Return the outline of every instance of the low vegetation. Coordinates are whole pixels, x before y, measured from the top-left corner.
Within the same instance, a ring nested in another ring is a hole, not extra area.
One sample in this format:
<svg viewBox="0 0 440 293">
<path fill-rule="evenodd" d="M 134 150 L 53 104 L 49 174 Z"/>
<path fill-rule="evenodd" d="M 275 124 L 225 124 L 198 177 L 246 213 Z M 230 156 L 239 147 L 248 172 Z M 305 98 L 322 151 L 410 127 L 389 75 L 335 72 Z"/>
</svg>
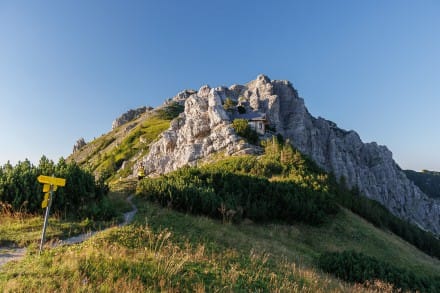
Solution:
<svg viewBox="0 0 440 293">
<path fill-rule="evenodd" d="M 20 212 L 27 213 L 35 213 L 41 211 L 41 203 L 43 199 L 43 185 L 37 182 L 38 175 L 52 175 L 66 179 L 67 184 L 56 191 L 51 210 L 63 217 L 82 219 L 87 217 L 91 219 L 108 220 L 115 216 L 115 211 L 109 203 L 106 195 L 108 190 L 105 184 L 101 181 L 96 181 L 93 175 L 89 172 L 80 168 L 75 162 L 66 163 L 65 159 L 60 159 L 57 164 L 43 156 L 40 161 L 38 166 L 33 165 L 30 161 L 26 160 L 18 163 L 14 166 L 8 163 L 0 168 L 0 213 Z"/>
<path fill-rule="evenodd" d="M 155 179 L 146 179 L 141 182 L 138 188 L 138 194 L 146 197 L 151 200 L 159 202 L 163 206 L 170 206 L 178 210 L 192 213 L 198 215 L 205 215 L 215 218 L 222 218 L 226 221 L 238 222 L 246 218 L 257 222 L 282 221 L 287 223 L 302 222 L 313 224 L 323 223 L 328 215 L 335 214 L 338 210 L 335 201 L 331 199 L 330 194 L 302 187 L 292 182 L 278 181 L 271 182 L 265 178 L 239 174 L 235 174 L 225 169 L 213 168 L 211 165 L 211 169 L 184 168 L 165 176 Z"/>
<path fill-rule="evenodd" d="M 405 291 L 436 292 L 440 287 L 440 275 L 435 276 L 431 276 L 423 274 L 417 274 L 407 269 L 397 267 L 385 261 L 350 250 L 341 252 L 323 253 L 318 260 L 318 264 L 321 269 L 334 275 L 341 279 L 351 282 L 364 283 L 368 281 L 381 280 L 393 285 L 393 287 L 401 289 Z"/>
<path fill-rule="evenodd" d="M 345 186 L 344 180 L 338 183 L 332 178 L 329 179 L 334 182 L 329 186 L 332 186 L 332 191 L 336 196 L 338 203 L 364 218 L 377 227 L 386 230 L 390 231 L 407 241 L 426 253 L 436 258 L 440 259 L 440 240 L 435 237 L 432 233 L 421 230 L 420 228 L 397 217 L 392 214 L 383 206 L 376 201 L 370 199 L 360 194 L 356 188 L 352 190 L 348 190 Z"/>
<path fill-rule="evenodd" d="M 227 111 L 230 112 L 234 112 L 236 108 L 237 103 L 234 101 L 229 97 L 227 97 L 224 102 L 223 104 L 223 108 Z"/>
<path fill-rule="evenodd" d="M 154 141 L 159 135 L 161 133 L 169 127 L 170 121 L 162 119 L 160 116 L 152 116 L 148 118 L 131 131 L 118 145 L 118 146 L 107 152 L 105 152 L 95 169 L 104 180 L 111 179 L 107 181 L 121 177 L 126 177 L 132 173 L 132 163 L 130 160 L 133 156 L 139 153 L 146 154 L 148 151 L 148 145 Z M 127 162 L 125 166 L 121 169 L 123 162 Z"/>
<path fill-rule="evenodd" d="M 7 292 L 25 291 L 60 292 L 143 292 L 158 291 L 211 292 L 215 291 L 306 292 L 393 292 L 397 289 L 392 284 L 382 281 L 359 283 L 346 283 L 322 272 L 315 266 L 320 255 L 330 250 L 336 251 L 353 250 L 392 263 L 398 268 L 406 268 L 419 274 L 433 275 L 440 274 L 440 264 L 393 235 L 379 230 L 347 210 L 343 210 L 331 221 L 318 226 L 300 224 L 290 225 L 242 223 L 238 225 L 224 224 L 218 220 L 176 212 L 139 198 L 135 202 L 139 210 L 133 225 L 112 228 L 95 236 L 83 243 L 46 250 L 39 257 L 36 246 L 30 246 L 23 261 L 9 263 L 0 270 L 0 291 Z"/>
<path fill-rule="evenodd" d="M 250 127 L 247 120 L 245 119 L 234 119 L 232 125 L 234 129 L 239 136 L 241 136 L 246 139 L 249 143 L 256 144 L 258 143 L 259 139 L 257 132 Z"/>
<path fill-rule="evenodd" d="M 163 107 L 156 110 L 156 114 L 159 119 L 166 120 L 171 120 L 179 116 L 179 114 L 183 112 L 184 110 L 184 106 L 176 102 L 172 102 L 167 105 Z"/>
<path fill-rule="evenodd" d="M 357 189 L 349 190 L 345 185 L 344 180 L 338 181 L 324 172 L 309 159 L 294 148 L 287 142 L 275 139 L 264 142 L 265 150 L 265 155 L 260 157 L 248 156 L 227 158 L 200 168 L 185 169 L 157 179 L 147 179 L 138 186 L 138 193 L 151 199 L 159 202 L 163 205 L 173 207 L 181 211 L 208 215 L 217 218 L 222 217 L 230 211 L 237 220 L 246 217 L 256 220 L 283 220 L 289 223 L 293 220 L 309 223 L 316 223 L 323 222 L 325 218 L 335 212 L 333 208 L 336 203 L 345 207 L 364 218 L 383 230 L 391 231 L 428 254 L 435 257 L 440 258 L 440 241 L 431 234 L 395 216 L 377 202 L 361 195 Z M 293 209 L 295 215 L 283 216 L 285 211 L 289 210 L 289 198 L 301 209 L 302 213 Z M 291 192 L 282 191 L 283 197 L 278 197 L 277 189 L 281 181 Z M 261 211 L 265 218 L 259 217 L 252 213 L 253 210 L 249 203 L 257 202 L 257 213 Z M 281 203 L 276 205 L 271 200 Z M 265 194 L 274 195 L 265 197 Z"/>
<path fill-rule="evenodd" d="M 170 102 L 169 104 L 144 114 L 136 119 L 114 129 L 107 134 L 93 140 L 80 150 L 69 157 L 67 161 L 76 161 L 80 166 L 89 170 L 97 177 L 101 178 L 110 185 L 115 185 L 120 178 L 125 178 L 131 175 L 134 162 L 133 158 L 147 154 L 149 149 L 149 144 L 158 138 L 158 136 L 170 126 L 170 121 L 178 116 L 184 109 L 185 107 L 175 102 Z"/>
<path fill-rule="evenodd" d="M 24 247 L 40 241 L 44 215 L 45 210 L 41 209 L 37 212 L 31 214 L 4 208 L 0 214 L 0 247 Z M 46 233 L 46 239 L 50 241 L 54 241 L 58 239 L 66 239 L 66 238 L 91 231 L 96 231 L 113 225 L 121 221 L 122 212 L 128 211 L 130 207 L 123 198 L 118 194 L 110 193 L 108 197 L 108 204 L 112 206 L 112 209 L 117 211 L 116 216 L 109 220 L 92 220 L 89 218 L 77 219 L 68 218 L 60 212 L 51 213 L 48 226 Z"/>
<path fill-rule="evenodd" d="M 54 239 L 96 228 L 97 222 L 90 219 L 111 218 L 118 214 L 124 205 L 122 197 L 100 197 L 93 193 L 105 188 L 104 181 L 87 181 L 91 173 L 83 170 L 73 163 L 60 162 L 56 165 L 43 157 L 38 168 L 26 161 L 14 167 L 9 165 L 0 168 L 0 191 L 15 190 L 5 183 L 14 182 L 22 201 L 13 203 L 11 194 L 3 203 L 3 212 L 0 224 L 0 244 L 29 245 L 27 254 L 22 261 L 9 263 L 0 269 L 0 291 L 8 292 L 25 291 L 96 292 L 194 291 L 327 292 L 394 292 L 400 289 L 433 293 L 438 287 L 440 272 L 440 262 L 416 249 L 413 244 L 432 256 L 439 257 L 440 240 L 394 216 L 378 203 L 360 195 L 356 189 L 348 190 L 343 179 L 339 180 L 326 173 L 282 138 L 261 142 L 266 151 L 263 156 L 230 157 L 195 168 L 186 167 L 162 177 L 142 180 L 138 185 L 136 204 L 139 210 L 134 223 L 125 227 L 111 228 L 81 244 L 50 249 L 38 257 L 36 243 L 41 227 L 35 217 L 28 214 L 33 207 L 41 212 L 39 206 L 42 198 L 41 185 L 32 177 L 51 170 L 56 176 L 65 177 L 76 185 L 75 192 L 89 196 L 78 203 L 73 201 L 88 219 L 69 222 L 64 221 L 73 209 L 59 207 L 49 226 L 49 238 Z M 130 159 L 137 154 L 148 151 L 148 146 L 183 109 L 177 104 L 172 104 L 138 123 L 123 140 L 112 140 L 109 135 L 101 139 L 100 145 L 118 142 L 117 147 L 95 152 L 94 170 L 108 175 L 101 176 L 122 190 L 134 190 L 135 183 L 129 180 L 119 181 L 119 177 L 127 172 L 123 165 L 130 170 Z M 41 197 L 31 205 L 25 191 L 34 189 Z M 66 204 L 69 199 L 67 187 L 60 196 Z M 86 210 L 80 208 L 84 200 L 90 200 Z M 389 231 L 394 232 L 413 245 L 409 244 Z"/>
<path fill-rule="evenodd" d="M 275 139 L 264 143 L 265 155 L 258 157 L 252 156 L 234 157 L 226 159 L 197 168 L 185 168 L 157 179 L 145 179 L 138 186 L 138 194 L 167 207 L 197 215 L 205 215 L 228 222 L 239 222 L 246 218 L 256 222 L 282 222 L 289 223 L 322 224 L 332 220 L 338 210 L 337 204 L 347 208 L 363 217 L 381 229 L 390 230 L 432 256 L 439 257 L 438 252 L 440 241 L 430 234 L 394 216 L 378 203 L 361 195 L 356 189 L 350 190 L 346 187 L 344 181 L 337 182 L 334 177 L 326 174 L 310 160 L 288 144 Z M 379 274 L 375 278 L 401 288 L 428 291 L 432 288 L 424 283 L 437 280 L 436 277 L 424 279 L 419 275 L 391 268 L 394 277 L 387 279 Z M 365 266 L 366 271 L 357 272 L 367 277 L 361 281 L 374 282 L 374 278 L 369 276 L 369 266 Z"/>
</svg>

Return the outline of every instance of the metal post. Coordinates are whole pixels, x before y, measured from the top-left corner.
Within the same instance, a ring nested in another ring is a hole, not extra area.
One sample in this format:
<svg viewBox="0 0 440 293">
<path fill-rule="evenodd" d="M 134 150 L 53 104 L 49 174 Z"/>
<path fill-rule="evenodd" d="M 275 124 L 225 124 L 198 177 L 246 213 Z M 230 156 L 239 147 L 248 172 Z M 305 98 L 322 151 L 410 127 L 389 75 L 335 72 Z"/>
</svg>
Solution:
<svg viewBox="0 0 440 293">
<path fill-rule="evenodd" d="M 45 234 L 47 226 L 49 216 L 50 208 L 52 203 L 53 193 L 53 186 L 51 183 L 50 188 L 50 195 L 48 200 L 48 204 L 46 208 L 44 223 L 43 228 L 39 250 L 39 254 L 41 254 L 45 240 Z"/>
</svg>

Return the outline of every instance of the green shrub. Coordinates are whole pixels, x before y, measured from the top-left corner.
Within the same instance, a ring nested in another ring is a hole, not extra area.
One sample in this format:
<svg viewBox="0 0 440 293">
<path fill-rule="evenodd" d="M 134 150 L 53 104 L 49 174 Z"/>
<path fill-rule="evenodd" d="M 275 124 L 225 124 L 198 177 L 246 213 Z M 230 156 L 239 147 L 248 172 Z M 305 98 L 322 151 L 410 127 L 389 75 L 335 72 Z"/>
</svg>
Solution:
<svg viewBox="0 0 440 293">
<path fill-rule="evenodd" d="M 107 186 L 101 181 L 96 182 L 94 176 L 88 171 L 82 169 L 74 162 L 67 163 L 64 159 L 60 159 L 57 165 L 43 156 L 40 161 L 38 167 L 31 164 L 29 160 L 19 162 L 14 166 L 8 163 L 0 168 L 0 202 L 6 203 L 11 205 L 14 211 L 18 211 L 34 213 L 41 211 L 41 204 L 43 197 L 43 185 L 36 180 L 39 175 L 52 175 L 66 179 L 66 186 L 58 188 L 54 195 L 54 199 L 51 209 L 53 213 L 59 212 L 61 216 L 65 214 L 75 218 L 86 218 L 107 219 L 114 214 L 105 205 L 105 196 L 108 191 Z M 103 209 L 107 210 L 103 213 Z"/>
<path fill-rule="evenodd" d="M 162 108 L 157 110 L 156 112 L 159 119 L 167 120 L 171 120 L 175 118 L 181 113 L 184 111 L 184 106 L 176 102 L 172 102 L 169 104 Z"/>
<path fill-rule="evenodd" d="M 164 131 L 169 127 L 170 121 L 153 116 L 148 118 L 135 128 L 120 142 L 118 146 L 105 154 L 102 159 L 98 161 L 98 165 L 96 170 L 100 178 L 110 181 L 115 178 L 116 172 L 119 171 L 117 178 L 121 177 L 126 177 L 132 173 L 131 167 L 133 163 L 130 160 L 134 155 L 142 151 L 145 152 L 148 150 L 148 145 L 152 142 Z M 124 160 L 126 163 L 125 169 L 121 169 Z M 143 143 L 139 142 L 141 137 L 143 139 Z"/>
<path fill-rule="evenodd" d="M 160 178 L 152 179 L 148 178 L 141 181 L 138 186 L 137 193 L 151 200 L 159 202 L 163 206 L 169 206 L 179 211 L 236 221 L 246 218 L 259 222 L 281 221 L 286 223 L 301 222 L 312 224 L 319 224 L 325 221 L 328 215 L 336 213 L 338 209 L 331 195 L 327 193 L 301 187 L 291 182 L 271 182 L 266 178 L 254 176 L 237 174 L 223 170 L 214 170 L 207 168 L 184 168 Z"/>
<path fill-rule="evenodd" d="M 231 98 L 227 97 L 224 102 L 223 107 L 226 111 L 230 111 L 230 112 L 234 111 L 236 106 L 236 102 L 234 102 Z"/>
<path fill-rule="evenodd" d="M 393 284 L 395 288 L 399 288 L 406 291 L 407 290 L 425 292 L 436 292 L 440 286 L 440 276 L 435 276 L 420 275 L 406 269 L 402 269 L 373 257 L 369 256 L 353 251 L 345 251 L 343 252 L 329 252 L 321 254 L 317 262 L 321 269 L 336 276 L 341 279 L 351 282 L 363 283 L 379 279 L 385 282 Z"/>
<path fill-rule="evenodd" d="M 258 139 L 258 134 L 252 129 L 250 127 L 247 120 L 245 119 L 234 119 L 233 122 L 233 127 L 236 132 L 239 136 L 241 136 L 246 139 L 249 143 L 256 144 L 258 143 L 259 137 Z"/>
</svg>

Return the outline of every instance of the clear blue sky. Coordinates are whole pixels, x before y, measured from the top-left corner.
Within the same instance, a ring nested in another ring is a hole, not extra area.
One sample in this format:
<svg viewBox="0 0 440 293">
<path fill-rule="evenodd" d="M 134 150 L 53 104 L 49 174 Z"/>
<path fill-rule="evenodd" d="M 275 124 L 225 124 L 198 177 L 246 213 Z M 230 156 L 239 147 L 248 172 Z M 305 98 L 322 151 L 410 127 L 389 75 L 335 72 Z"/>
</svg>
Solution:
<svg viewBox="0 0 440 293">
<path fill-rule="evenodd" d="M 88 141 L 110 130 L 112 121 L 128 109 L 146 105 L 156 106 L 185 88 L 197 89 L 204 84 L 214 86 L 248 82 L 262 72 L 273 79 L 289 79 L 303 98 L 311 113 L 334 121 L 342 128 L 356 130 L 364 141 L 373 141 L 389 146 L 401 168 L 440 170 L 440 137 L 439 133 L 440 89 L 440 1 L 374 1 L 326 1 L 179 1 L 0 1 L 0 163 L 13 162 L 27 158 L 36 163 L 43 153 L 53 160 L 69 155 L 76 140 L 82 136 Z"/>
</svg>

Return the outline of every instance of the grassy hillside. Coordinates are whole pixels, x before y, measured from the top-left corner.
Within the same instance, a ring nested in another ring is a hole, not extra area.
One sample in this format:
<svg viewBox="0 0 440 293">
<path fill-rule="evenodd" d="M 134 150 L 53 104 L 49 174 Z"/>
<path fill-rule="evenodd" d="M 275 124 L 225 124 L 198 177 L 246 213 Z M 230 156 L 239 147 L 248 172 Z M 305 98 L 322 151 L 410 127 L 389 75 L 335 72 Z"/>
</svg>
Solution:
<svg viewBox="0 0 440 293">
<path fill-rule="evenodd" d="M 220 159 L 198 168 L 184 168 L 161 177 L 144 179 L 138 186 L 138 194 L 169 207 L 194 214 L 201 214 L 217 218 L 226 217 L 237 223 L 246 218 L 261 222 L 278 222 L 291 223 L 295 221 L 314 225 L 330 220 L 329 216 L 337 212 L 336 204 L 342 205 L 385 231 L 391 231 L 430 255 L 440 259 L 440 241 L 431 234 L 395 216 L 377 202 L 361 195 L 357 189 L 348 190 L 343 180 L 338 182 L 288 143 L 281 143 L 275 139 L 265 142 L 265 154 L 259 157 L 253 156 L 232 157 Z"/>
<path fill-rule="evenodd" d="M 144 179 L 138 186 L 138 194 L 163 206 L 196 215 L 204 215 L 227 222 L 239 223 L 248 219 L 260 223 L 270 223 L 303 224 L 312 227 L 333 223 L 341 215 L 335 204 L 339 204 L 350 209 L 387 233 L 391 230 L 407 241 L 433 256 L 438 257 L 440 252 L 440 242 L 430 234 L 394 216 L 378 203 L 360 195 L 356 189 L 348 191 L 343 182 L 338 183 L 290 145 L 274 140 L 265 143 L 265 155 L 259 157 L 249 156 L 227 158 L 201 167 L 185 168 L 168 174 L 160 178 Z M 407 264 L 396 265 L 401 249 L 396 252 L 396 258 L 392 257 L 392 253 L 383 248 L 384 254 L 357 254 L 357 247 L 345 246 L 349 240 L 345 239 L 337 245 L 343 249 L 341 254 L 331 254 L 332 250 L 319 249 L 326 257 L 321 257 L 320 265 L 330 273 L 334 271 L 329 264 L 340 261 L 343 266 L 336 274 L 349 281 L 380 279 L 392 283 L 397 287 L 407 290 L 419 290 L 428 292 L 440 285 L 440 278 L 438 274 L 431 275 Z M 386 247 L 390 240 L 383 236 L 377 239 L 377 247 Z M 327 235 L 320 230 L 313 238 L 332 238 L 333 233 Z M 357 235 L 356 241 L 365 241 L 361 235 Z M 348 229 L 352 224 L 348 222 L 344 224 Z M 352 266 L 359 263 L 359 267 Z"/>
<path fill-rule="evenodd" d="M 139 195 L 135 201 L 139 210 L 134 223 L 125 227 L 115 227 L 95 236 L 81 244 L 46 250 L 40 257 L 37 252 L 36 233 L 25 226 L 11 233 L 12 226 L 2 222 L 0 226 L 5 235 L 15 235 L 18 231 L 26 240 L 11 240 L 17 242 L 29 243 L 27 255 L 21 261 L 9 263 L 0 269 L 0 290 L 6 292 L 26 291 L 61 292 L 81 291 L 94 292 L 194 291 L 201 292 L 225 291 L 290 292 L 391 292 L 397 288 L 418 289 L 423 292 L 435 292 L 440 283 L 440 260 L 427 255 L 386 229 L 390 216 L 368 201 L 360 201 L 360 205 L 347 204 L 356 201 L 356 195 L 345 189 L 292 147 L 275 141 L 266 143 L 266 152 L 263 157 L 247 156 L 221 159 L 196 168 L 185 168 L 157 179 L 145 179 L 138 187 Z M 358 275 L 350 278 L 339 275 L 341 279 L 322 271 L 322 257 L 336 256 L 335 261 L 344 261 L 338 268 L 362 275 L 359 282 L 353 282 Z M 380 229 L 342 206 L 365 212 L 364 216 L 376 216 L 375 210 L 380 210 Z M 360 254 L 366 266 L 359 272 L 346 266 L 355 258 L 343 258 L 346 252 L 356 257 Z M 380 274 L 367 269 L 372 264 L 382 265 Z M 132 182 L 123 182 L 127 188 L 133 188 Z M 200 204 L 208 209 L 196 209 Z M 364 207 L 375 207 L 373 212 Z M 391 280 L 386 276 L 398 276 Z"/>
<path fill-rule="evenodd" d="M 142 156 L 147 154 L 149 149 L 149 144 L 156 140 L 161 133 L 169 128 L 170 121 L 176 117 L 183 111 L 183 107 L 175 103 L 172 103 L 145 113 L 136 119 L 128 122 L 92 141 L 70 156 L 68 159 L 75 161 L 82 166 L 90 170 L 98 177 L 104 178 L 108 182 L 113 185 L 121 178 L 125 178 L 132 174 L 132 168 L 135 161 Z"/>
<path fill-rule="evenodd" d="M 409 268 L 421 274 L 440 275 L 440 262 L 424 254 L 392 234 L 381 231 L 347 210 L 343 210 L 330 222 L 321 226 L 268 224 L 262 225 L 247 221 L 238 225 L 224 224 L 220 221 L 198 216 L 192 216 L 161 207 L 139 198 L 135 201 L 139 209 L 134 224 L 120 228 L 116 227 L 94 237 L 82 244 L 51 249 L 38 256 L 36 246 L 31 246 L 27 255 L 22 261 L 8 264 L 0 270 L 0 290 L 5 292 L 18 291 L 58 291 L 63 292 L 78 291 L 97 292 L 194 291 L 200 292 L 225 291 L 262 291 L 311 292 L 372 292 L 379 288 L 381 292 L 391 292 L 390 285 L 378 281 L 365 287 L 358 284 L 348 284 L 321 272 L 316 265 L 316 259 L 322 252 L 352 249 L 387 261 L 401 267 Z"/>
<path fill-rule="evenodd" d="M 7 292 L 24 291 L 147 292 L 151 291 L 242 292 L 392 292 L 398 288 L 434 293 L 440 286 L 440 242 L 431 235 L 395 217 L 378 203 L 360 195 L 356 189 L 348 190 L 344 183 L 325 173 L 310 160 L 279 137 L 262 143 L 266 153 L 262 156 L 223 157 L 220 153 L 201 162 L 198 168 L 185 168 L 154 179 L 147 178 L 138 184 L 136 204 L 139 210 L 134 223 L 125 227 L 113 227 L 81 244 L 51 249 L 38 256 L 35 241 L 36 234 L 25 225 L 15 230 L 8 220 L 0 223 L 0 231 L 5 235 L 25 234 L 21 240 L 8 235 L 12 243 L 30 244 L 27 255 L 22 261 L 8 264 L 0 269 L 0 290 Z M 119 180 L 130 175 L 132 166 L 137 159 L 148 152 L 148 147 L 183 109 L 176 104 L 171 104 L 160 109 L 146 113 L 91 142 L 69 158 L 103 178 L 115 189 L 135 189 L 135 180 Z M 61 228 L 56 236 L 67 232 Z M 79 229 L 86 225 L 78 222 Z"/>
</svg>

